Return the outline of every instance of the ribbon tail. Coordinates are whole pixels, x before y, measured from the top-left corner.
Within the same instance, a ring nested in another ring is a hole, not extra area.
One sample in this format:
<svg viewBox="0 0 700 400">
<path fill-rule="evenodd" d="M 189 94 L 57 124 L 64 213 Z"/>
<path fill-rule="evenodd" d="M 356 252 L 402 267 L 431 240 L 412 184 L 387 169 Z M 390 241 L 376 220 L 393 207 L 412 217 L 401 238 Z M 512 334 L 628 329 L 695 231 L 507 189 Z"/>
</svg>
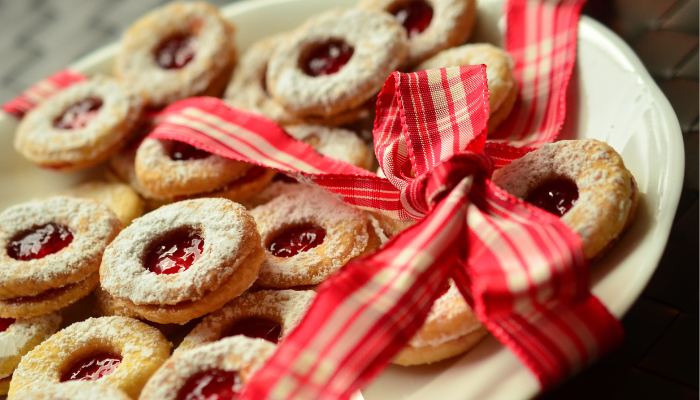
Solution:
<svg viewBox="0 0 700 400">
<path fill-rule="evenodd" d="M 448 278 L 454 265 L 461 262 L 460 245 L 464 241 L 466 204 L 471 178 L 466 178 L 424 219 L 389 242 L 379 252 L 349 264 L 322 285 L 317 297 L 299 326 L 287 337 L 264 367 L 256 373 L 246 386 L 242 399 L 348 399 L 352 393 L 366 385 L 381 372 L 419 329 L 431 308 L 440 287 Z"/>
<path fill-rule="evenodd" d="M 538 378 L 543 388 L 547 389 L 576 372 L 613 349 L 622 342 L 624 335 L 621 325 L 589 290 L 587 262 L 583 256 L 579 237 L 556 217 L 519 201 L 486 180 L 474 184 L 470 196 L 473 201 L 468 208 L 467 214 L 470 249 L 466 266 L 455 271 L 453 278 L 462 292 L 470 295 L 477 316 L 497 338 L 516 354 Z"/>
</svg>

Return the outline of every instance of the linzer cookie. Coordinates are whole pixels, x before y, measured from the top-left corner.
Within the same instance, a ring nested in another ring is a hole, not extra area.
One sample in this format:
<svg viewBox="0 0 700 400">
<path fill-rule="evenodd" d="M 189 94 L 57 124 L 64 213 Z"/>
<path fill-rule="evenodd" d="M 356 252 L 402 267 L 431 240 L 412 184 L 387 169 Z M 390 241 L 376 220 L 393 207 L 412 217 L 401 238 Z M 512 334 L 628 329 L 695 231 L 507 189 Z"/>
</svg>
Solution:
<svg viewBox="0 0 700 400">
<path fill-rule="evenodd" d="M 100 269 L 100 281 L 103 288 L 120 306 L 131 310 L 143 318 L 158 323 L 182 323 L 214 311 L 249 288 L 255 280 L 264 256 L 264 251 L 253 219 L 243 207 L 231 201 L 223 199 L 209 198 L 183 201 L 162 207 L 136 220 L 119 235 L 106 250 Z"/>
<path fill-rule="evenodd" d="M 297 326 L 315 297 L 315 291 L 277 290 L 262 290 L 257 292 L 245 294 L 233 300 L 222 308 L 208 315 L 186 336 L 181 344 L 174 352 L 177 353 L 230 336 L 241 335 L 252 338 L 264 339 L 272 343 L 277 344 Z"/>
<path fill-rule="evenodd" d="M 133 399 L 137 398 L 147 380 L 162 363 L 169 357 L 171 344 L 157 329 L 134 319 L 119 317 L 102 317 L 89 319 L 71 325 L 55 334 L 35 348 L 24 357 L 15 371 L 10 388 L 9 399 L 13 399 L 17 395 L 34 387 L 70 381 L 85 380 L 90 381 L 99 379 L 101 383 L 113 386 L 123 391 Z"/>
<path fill-rule="evenodd" d="M 143 104 L 141 96 L 113 78 L 95 77 L 87 81 L 77 83 L 61 91 L 39 105 L 27 114 L 18 127 L 14 142 L 15 149 L 30 161 L 40 166 L 60 171 L 71 171 L 88 167 L 96 164 L 118 151 L 131 136 L 142 116 Z"/>
<path fill-rule="evenodd" d="M 22 357 L 35 347 L 57 331 L 61 322 L 61 316 L 57 313 L 50 313 L 39 317 L 15 319 L 11 318 L 0 318 L 0 396 L 8 393 L 12 375 Z"/>
<path fill-rule="evenodd" d="M 335 126 L 350 123 L 370 115 L 370 110 L 364 106 L 326 118 L 315 116 L 302 117 L 289 112 L 272 98 L 267 90 L 266 74 L 270 58 L 278 46 L 283 40 L 286 35 L 282 34 L 263 39 L 253 44 L 242 56 L 224 96 L 225 100 L 234 107 L 255 111 L 264 115 L 283 126 L 295 124 L 313 124 Z"/>
<path fill-rule="evenodd" d="M 99 283 L 98 269 L 105 249 L 121 228 L 120 220 L 108 207 L 91 200 L 58 196 L 42 201 L 32 201 L 11 207 L 0 214 L 0 263 L 3 267 L 0 271 L 0 318 L 27 318 L 49 313 L 69 305 L 90 293 Z"/>
<path fill-rule="evenodd" d="M 457 66 L 485 64 L 489 91 L 489 112 L 488 129 L 492 133 L 498 125 L 509 115 L 516 101 L 518 90 L 518 86 L 513 75 L 514 62 L 511 56 L 503 50 L 489 44 L 481 43 L 466 45 L 442 51 L 434 56 L 415 67 L 416 71 Z"/>
<path fill-rule="evenodd" d="M 464 353 L 473 347 L 488 334 L 488 330 L 480 323 L 469 306 L 464 299 L 455 285 L 450 281 L 443 293 L 434 303 L 423 325 L 407 344 L 394 358 L 392 362 L 399 365 L 412 365 L 427 364 L 443 360 Z"/>
<path fill-rule="evenodd" d="M 392 14 L 401 25 L 405 28 L 410 42 L 408 54 L 402 66 L 409 68 L 445 49 L 466 43 L 470 36 L 473 29 L 476 15 L 476 0 L 360 0 L 359 5 L 360 9 L 379 10 Z"/>
<path fill-rule="evenodd" d="M 233 35 L 234 27 L 224 19 L 216 7 L 203 2 L 189 3 L 177 2 L 151 12 L 133 24 L 125 33 L 115 63 L 115 75 L 127 85 L 143 92 L 148 107 L 159 108 L 188 97 L 197 96 L 220 96 L 224 91 L 236 62 L 236 51 Z"/>
<path fill-rule="evenodd" d="M 615 243 L 619 236 L 631 223 L 635 215 L 639 196 L 635 180 L 619 155 L 611 146 L 594 139 L 559 141 L 547 144 L 515 161 L 494 174 L 493 181 L 500 187 L 518 197 L 559 217 L 579 235 L 583 243 L 583 251 L 586 258 L 590 259 L 595 257 Z"/>
<path fill-rule="evenodd" d="M 264 205 L 254 208 L 251 212 L 257 224 L 266 253 L 256 285 L 268 288 L 288 288 L 298 286 L 315 285 L 320 283 L 352 259 L 375 250 L 379 245 L 379 239 L 371 228 L 365 212 L 348 205 L 318 188 L 308 187 L 308 190 L 296 190 L 280 195 Z"/>
<path fill-rule="evenodd" d="M 114 182 L 122 182 L 127 184 L 139 194 L 143 198 L 146 211 L 153 210 L 163 205 L 171 203 L 173 200 L 170 198 L 159 196 L 147 190 L 138 179 L 135 168 L 135 161 L 136 153 L 135 149 L 124 149 L 111 157 L 108 161 L 109 169 L 106 174 L 107 179 Z"/>
<path fill-rule="evenodd" d="M 172 400 L 201 398 L 214 399 L 232 399 L 237 398 L 246 383 L 257 369 L 272 355 L 276 346 L 269 342 L 261 339 L 252 339 L 241 336 L 236 336 L 212 343 L 173 355 L 151 378 L 143 389 L 140 400 Z"/>
<path fill-rule="evenodd" d="M 266 75 L 267 88 L 274 99 L 290 112 L 301 117 L 319 117 L 326 118 L 361 107 L 378 93 L 389 74 L 396 70 L 406 56 L 408 42 L 404 29 L 388 14 L 375 11 L 363 11 L 355 9 L 336 9 L 312 17 L 282 41 L 270 59 Z"/>
</svg>

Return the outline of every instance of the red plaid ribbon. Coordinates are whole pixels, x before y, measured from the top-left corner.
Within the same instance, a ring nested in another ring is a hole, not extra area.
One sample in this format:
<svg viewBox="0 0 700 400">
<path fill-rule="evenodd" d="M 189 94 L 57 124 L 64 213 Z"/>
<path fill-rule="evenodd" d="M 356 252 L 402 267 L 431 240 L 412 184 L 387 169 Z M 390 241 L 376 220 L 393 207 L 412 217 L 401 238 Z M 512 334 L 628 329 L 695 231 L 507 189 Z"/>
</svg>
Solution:
<svg viewBox="0 0 700 400">
<path fill-rule="evenodd" d="M 19 119 L 23 118 L 25 114 L 42 102 L 55 94 L 64 88 L 78 82 L 86 80 L 87 76 L 76 71 L 66 69 L 55 74 L 45 79 L 34 85 L 17 97 L 2 106 L 3 110 Z"/>
<path fill-rule="evenodd" d="M 398 218 L 415 218 L 421 221 L 386 244 L 379 252 L 351 263 L 325 283 L 300 326 L 284 340 L 274 355 L 246 386 L 245 399 L 343 399 L 372 380 L 419 329 L 445 279 L 451 276 L 482 322 L 534 372 L 544 387 L 549 387 L 616 346 L 622 338 L 621 326 L 589 291 L 588 274 L 579 239 L 562 221 L 505 193 L 488 180 L 493 166 L 503 166 L 543 143 L 554 140 L 564 120 L 566 87 L 575 61 L 576 27 L 583 0 L 548 1 L 510 0 L 507 6 L 507 48 L 516 59 L 516 75 L 521 88 L 515 111 L 495 134 L 498 141 L 486 143 L 488 96 L 484 66 L 442 69 L 410 74 L 392 73 L 379 96 L 375 135 L 375 149 L 387 179 L 315 153 L 308 146 L 289 137 L 276 124 L 256 114 L 228 108 L 220 99 L 202 98 L 186 100 L 165 109 L 162 122 L 150 136 L 182 141 L 216 154 L 269 167 L 326 188 L 351 204 Z"/>
</svg>

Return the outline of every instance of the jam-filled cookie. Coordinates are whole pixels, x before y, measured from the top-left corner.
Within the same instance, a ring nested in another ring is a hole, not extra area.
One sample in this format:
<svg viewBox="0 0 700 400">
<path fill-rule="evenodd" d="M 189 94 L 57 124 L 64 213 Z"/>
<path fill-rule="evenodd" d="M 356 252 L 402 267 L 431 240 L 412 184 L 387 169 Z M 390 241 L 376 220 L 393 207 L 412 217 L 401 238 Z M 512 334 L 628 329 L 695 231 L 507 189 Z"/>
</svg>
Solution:
<svg viewBox="0 0 700 400">
<path fill-rule="evenodd" d="M 115 63 L 115 75 L 127 85 L 143 92 L 148 107 L 159 108 L 182 99 L 195 96 L 220 96 L 224 91 L 236 62 L 236 50 L 233 35 L 234 27 L 225 20 L 217 8 L 204 2 L 187 3 L 176 2 L 151 12 L 133 24 L 125 33 Z"/>
<path fill-rule="evenodd" d="M 22 360 L 16 370 L 11 383 L 9 398 L 36 386 L 76 380 L 97 380 L 120 389 L 134 399 L 138 397 L 142 387 L 158 367 L 169 357 L 171 344 L 158 330 L 134 319 L 119 317 L 102 317 L 88 319 L 71 325 L 58 332 L 28 353 Z"/>
<path fill-rule="evenodd" d="M 360 0 L 359 7 L 364 9 L 379 10 L 392 14 L 401 25 L 406 29 L 410 43 L 408 54 L 403 66 L 409 68 L 445 49 L 466 43 L 472 33 L 476 15 L 476 0 Z"/>
<path fill-rule="evenodd" d="M 265 255 L 253 218 L 242 206 L 229 200 L 214 198 L 180 201 L 164 206 L 136 220 L 119 234 L 105 252 L 100 269 L 100 281 L 103 289 L 111 295 L 116 303 L 131 310 L 143 318 L 158 323 L 182 323 L 214 311 L 249 288 L 255 280 Z"/>
<path fill-rule="evenodd" d="M 90 80 L 72 85 L 43 102 L 24 117 L 17 130 L 14 142 L 15 149 L 30 161 L 40 166 L 60 171 L 71 171 L 88 167 L 99 163 L 118 151 L 131 136 L 143 114 L 143 101 L 140 94 L 112 78 L 102 77 L 95 77 Z"/>
<path fill-rule="evenodd" d="M 37 317 L 24 319 L 0 318 L 0 396 L 8 393 L 13 373 L 23 356 L 57 331 L 61 322 L 61 316 L 57 313 L 51 313 Z"/>
<path fill-rule="evenodd" d="M 407 53 L 408 43 L 405 31 L 390 15 L 381 12 L 352 9 L 335 9 L 312 17 L 282 41 L 270 59 L 266 75 L 267 88 L 274 99 L 290 112 L 301 117 L 313 116 L 326 118 L 361 107 L 379 92 L 389 74 L 397 69 Z"/>
<path fill-rule="evenodd" d="M 415 67 L 416 71 L 457 66 L 485 64 L 488 81 L 490 114 L 488 124 L 488 131 L 493 132 L 498 125 L 509 115 L 515 103 L 518 91 L 518 87 L 513 74 L 514 63 L 512 57 L 506 52 L 492 45 L 484 43 L 466 45 L 442 51 L 434 56 Z"/>
<path fill-rule="evenodd" d="M 636 212 L 639 195 L 635 180 L 618 153 L 609 144 L 593 139 L 554 142 L 544 145 L 494 173 L 493 181 L 506 191 L 557 216 L 580 236 L 583 243 L 583 250 L 585 258 L 592 259 L 611 246 L 631 223 Z"/>
<path fill-rule="evenodd" d="M 400 365 L 412 365 L 427 364 L 443 360 L 463 353 L 470 349 L 488 334 L 487 330 L 478 320 L 454 284 L 450 282 L 448 286 L 444 288 L 445 292 L 434 303 L 423 325 L 406 346 L 393 358 L 392 363 Z"/>
<path fill-rule="evenodd" d="M 301 291 L 293 290 L 262 290 L 257 292 L 245 294 L 233 300 L 221 309 L 208 315 L 186 336 L 181 344 L 174 352 L 177 353 L 231 336 L 242 335 L 252 338 L 259 338 L 277 344 L 297 326 L 315 297 L 315 292 L 308 290 Z"/>
<path fill-rule="evenodd" d="M 90 293 L 99 283 L 98 269 L 105 249 L 121 228 L 120 220 L 108 207 L 91 200 L 59 196 L 45 200 L 27 202 L 9 208 L 0 214 L 0 270 L 0 318 L 26 318 L 46 314 L 69 305 Z"/>
<path fill-rule="evenodd" d="M 116 400 L 130 400 L 131 398 L 127 394 L 113 386 L 96 381 L 69 381 L 63 383 L 43 385 L 18 393 L 13 396 L 13 400 Z"/>
<path fill-rule="evenodd" d="M 335 158 L 364 169 L 370 170 L 374 164 L 374 157 L 373 152 L 360 137 L 350 130 L 339 128 L 332 128 L 316 125 L 296 125 L 285 128 L 288 133 L 310 145 L 321 154 Z"/>
<path fill-rule="evenodd" d="M 251 110 L 262 114 L 283 126 L 306 123 L 330 126 L 336 126 L 349 123 L 369 116 L 371 110 L 365 107 L 356 108 L 327 118 L 311 116 L 307 117 L 302 117 L 289 112 L 272 98 L 267 90 L 266 72 L 270 58 L 285 35 L 277 35 L 255 42 L 243 55 L 228 86 L 224 97 L 227 102 L 234 107 Z"/>
<path fill-rule="evenodd" d="M 74 197 L 91 199 L 106 205 L 120 218 L 123 227 L 128 226 L 132 220 L 141 216 L 144 212 L 144 202 L 135 190 L 128 185 L 114 182 L 110 183 L 104 182 L 88 182 L 62 192 L 63 195 Z"/>
<path fill-rule="evenodd" d="M 306 190 L 296 190 L 280 195 L 269 202 L 253 209 L 251 213 L 255 219 L 266 253 L 256 285 L 268 288 L 286 288 L 319 284 L 353 258 L 366 254 L 379 248 L 379 239 L 370 225 L 365 212 L 344 203 L 321 189 L 310 187 Z"/>
<path fill-rule="evenodd" d="M 172 400 L 201 398 L 212 399 L 230 399 L 237 398 L 246 383 L 257 369 L 274 353 L 276 346 L 270 342 L 260 339 L 253 339 L 242 336 L 235 336 L 175 354 L 154 374 L 143 389 L 140 400 Z"/>
<path fill-rule="evenodd" d="M 252 166 L 252 164 L 230 159 L 198 149 L 188 144 L 182 142 L 147 138 L 141 143 L 136 152 L 135 165 L 137 177 L 146 190 L 159 196 L 170 198 L 195 194 L 212 191 L 223 187 L 227 184 L 245 175 Z"/>
</svg>

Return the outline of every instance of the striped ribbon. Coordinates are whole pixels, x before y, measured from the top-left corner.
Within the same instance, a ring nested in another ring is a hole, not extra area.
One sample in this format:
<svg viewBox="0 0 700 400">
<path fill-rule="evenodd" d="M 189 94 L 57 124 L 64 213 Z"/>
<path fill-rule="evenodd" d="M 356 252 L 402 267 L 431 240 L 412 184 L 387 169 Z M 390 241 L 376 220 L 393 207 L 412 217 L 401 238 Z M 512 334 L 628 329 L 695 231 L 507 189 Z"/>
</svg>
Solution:
<svg viewBox="0 0 700 400">
<path fill-rule="evenodd" d="M 86 80 L 87 76 L 76 71 L 66 69 L 54 74 L 47 78 L 32 86 L 17 97 L 4 104 L 1 109 L 18 119 L 23 118 L 25 114 L 42 102 L 64 88 L 78 82 Z"/>
</svg>

